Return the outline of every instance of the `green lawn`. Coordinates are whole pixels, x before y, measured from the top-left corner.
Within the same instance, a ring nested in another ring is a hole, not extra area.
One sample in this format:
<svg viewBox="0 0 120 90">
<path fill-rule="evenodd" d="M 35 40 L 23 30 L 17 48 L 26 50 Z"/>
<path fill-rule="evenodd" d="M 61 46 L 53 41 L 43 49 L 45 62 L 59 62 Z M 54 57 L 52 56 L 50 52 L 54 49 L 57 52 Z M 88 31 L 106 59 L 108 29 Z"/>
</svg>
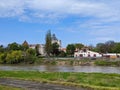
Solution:
<svg viewBox="0 0 120 90">
<path fill-rule="evenodd" d="M 19 79 L 30 80 L 39 81 L 45 83 L 53 83 L 67 85 L 73 86 L 77 86 L 91 88 L 95 88 L 97 90 L 120 90 L 120 74 L 111 74 L 95 73 L 77 73 L 61 72 L 45 72 L 29 71 L 0 71 L 0 78 L 12 78 Z"/>
<path fill-rule="evenodd" d="M 0 85 L 0 90 L 23 90 L 23 89 L 10 87 L 11 86 L 6 86 Z"/>
</svg>

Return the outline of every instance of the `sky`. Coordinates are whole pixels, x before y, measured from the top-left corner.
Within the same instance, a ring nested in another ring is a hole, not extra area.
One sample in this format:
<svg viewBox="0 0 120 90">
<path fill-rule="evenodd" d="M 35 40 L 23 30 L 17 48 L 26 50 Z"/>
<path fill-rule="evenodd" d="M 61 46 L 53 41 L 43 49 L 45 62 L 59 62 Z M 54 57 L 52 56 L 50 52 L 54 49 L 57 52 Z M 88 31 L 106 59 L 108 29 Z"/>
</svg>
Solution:
<svg viewBox="0 0 120 90">
<path fill-rule="evenodd" d="M 40 44 L 44 44 L 45 42 L 45 36 L 48 30 L 51 30 L 51 34 L 55 33 L 57 38 L 61 40 L 62 42 L 62 46 L 65 47 L 69 44 L 74 43 L 82 43 L 85 45 L 95 45 L 100 42 L 105 42 L 109 40 L 114 40 L 112 41 L 120 42 L 120 0 L 0 0 L 0 44 L 5 45 L 10 44 L 8 43 L 16 42 L 20 44 L 24 42 L 24 40 L 27 40 L 29 44 L 35 44 L 39 43 Z"/>
</svg>

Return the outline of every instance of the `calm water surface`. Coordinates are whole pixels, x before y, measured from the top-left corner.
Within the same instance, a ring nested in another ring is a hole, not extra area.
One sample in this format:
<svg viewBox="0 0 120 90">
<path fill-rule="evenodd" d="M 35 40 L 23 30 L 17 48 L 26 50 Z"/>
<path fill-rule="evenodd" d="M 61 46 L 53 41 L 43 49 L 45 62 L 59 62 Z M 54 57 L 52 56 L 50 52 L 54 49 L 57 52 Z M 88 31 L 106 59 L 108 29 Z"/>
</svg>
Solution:
<svg viewBox="0 0 120 90">
<path fill-rule="evenodd" d="M 96 66 L 49 66 L 45 65 L 35 66 L 2 66 L 4 65 L 0 66 L 0 70 L 12 70 L 16 71 L 20 70 L 29 71 L 42 71 L 57 72 L 94 72 L 109 73 L 116 73 L 120 74 L 120 67 L 110 67 Z"/>
</svg>

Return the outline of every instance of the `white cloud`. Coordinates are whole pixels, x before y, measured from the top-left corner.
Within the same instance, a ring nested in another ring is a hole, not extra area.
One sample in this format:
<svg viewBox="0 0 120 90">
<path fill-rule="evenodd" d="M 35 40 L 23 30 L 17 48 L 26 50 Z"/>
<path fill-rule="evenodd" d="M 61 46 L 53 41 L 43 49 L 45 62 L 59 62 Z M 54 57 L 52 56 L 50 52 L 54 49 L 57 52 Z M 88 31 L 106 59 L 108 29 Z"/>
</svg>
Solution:
<svg viewBox="0 0 120 90">
<path fill-rule="evenodd" d="M 21 0 L 0 0 L 0 17 L 13 17 L 18 16 L 24 13 L 24 9 L 25 9 L 23 1 L 22 3 Z"/>
<path fill-rule="evenodd" d="M 27 16 L 27 15 L 30 16 L 40 18 L 46 18 L 46 17 L 51 19 L 62 18 L 62 16 L 66 16 L 68 17 L 70 15 L 87 16 L 95 17 L 98 18 L 102 18 L 112 20 L 118 20 L 120 12 L 119 8 L 120 8 L 118 3 L 120 3 L 119 0 L 116 0 L 115 4 L 113 1 L 109 1 L 109 3 L 105 1 L 101 0 L 98 1 L 94 0 L 90 1 L 92 0 L 51 0 L 53 1 L 49 0 L 16 0 L 0 0 L 0 17 L 10 17 L 19 16 L 19 19 L 21 15 L 24 16 L 24 15 Z"/>
<path fill-rule="evenodd" d="M 0 0 L 0 18 L 10 17 L 14 17 L 18 19 L 19 21 L 30 22 L 37 22 L 50 24 L 57 23 L 60 21 L 70 18 L 78 17 L 79 19 L 74 19 L 74 22 L 70 21 L 71 24 L 67 26 L 66 24 L 64 28 L 68 31 L 73 32 L 78 32 L 82 30 L 86 30 L 88 34 L 94 37 L 99 37 L 95 39 L 98 39 L 99 41 L 101 37 L 102 38 L 101 40 L 103 40 L 110 39 L 105 37 L 110 37 L 111 39 L 111 35 L 115 40 L 114 36 L 115 38 L 117 33 L 118 36 L 119 32 L 120 24 L 120 1 L 118 0 Z M 86 17 L 90 18 L 83 21 L 80 18 L 88 18 Z M 64 23 L 63 21 L 62 24 Z"/>
</svg>

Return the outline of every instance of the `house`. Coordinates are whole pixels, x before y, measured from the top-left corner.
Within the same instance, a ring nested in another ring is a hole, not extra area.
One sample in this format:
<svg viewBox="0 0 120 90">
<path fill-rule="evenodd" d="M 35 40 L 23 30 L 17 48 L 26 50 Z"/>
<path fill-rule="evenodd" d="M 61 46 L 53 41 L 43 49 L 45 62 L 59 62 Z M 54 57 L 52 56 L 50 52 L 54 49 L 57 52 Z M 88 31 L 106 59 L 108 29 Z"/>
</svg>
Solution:
<svg viewBox="0 0 120 90">
<path fill-rule="evenodd" d="M 103 56 L 99 53 L 92 51 L 91 52 L 88 48 L 84 48 L 74 53 L 74 57 L 79 58 L 86 58 L 84 57 L 88 58 L 86 57 L 90 58 L 88 57 L 93 58 L 98 58 Z"/>
</svg>

